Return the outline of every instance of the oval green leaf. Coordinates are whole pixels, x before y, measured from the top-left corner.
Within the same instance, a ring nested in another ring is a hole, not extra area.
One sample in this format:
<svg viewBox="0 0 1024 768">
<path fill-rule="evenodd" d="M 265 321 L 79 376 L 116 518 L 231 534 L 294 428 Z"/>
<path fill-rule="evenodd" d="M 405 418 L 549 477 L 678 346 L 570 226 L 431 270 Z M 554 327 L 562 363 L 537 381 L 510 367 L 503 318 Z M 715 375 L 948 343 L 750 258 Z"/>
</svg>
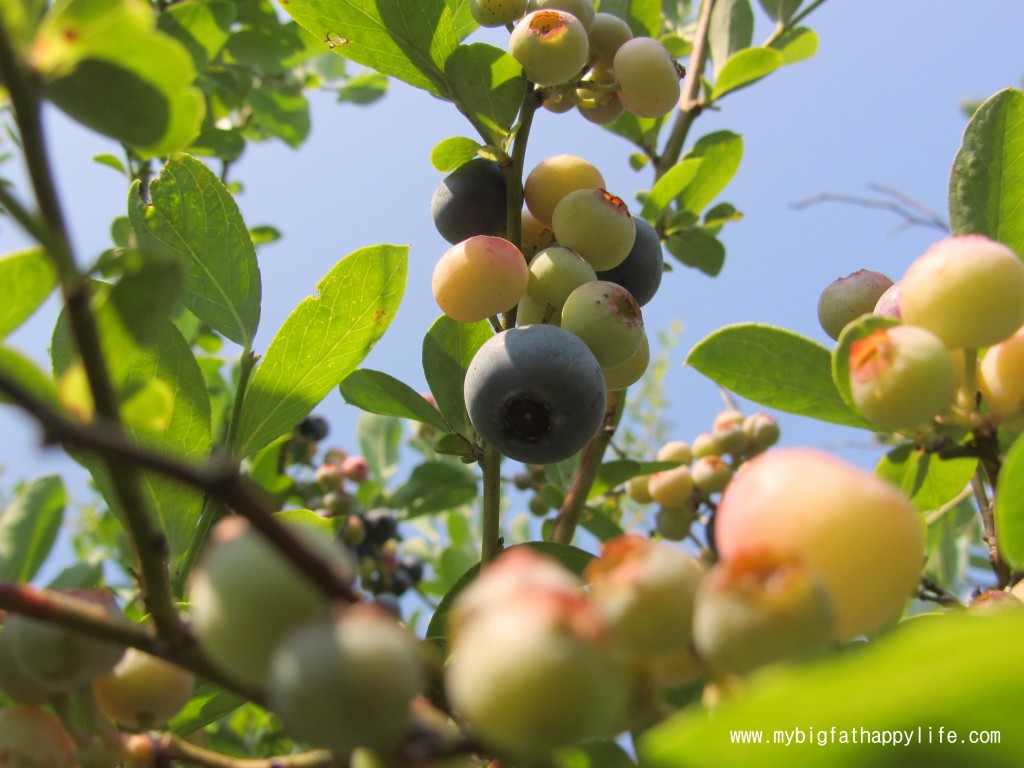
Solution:
<svg viewBox="0 0 1024 768">
<path fill-rule="evenodd" d="M 454 101 L 491 145 L 502 146 L 517 116 L 527 89 L 527 83 L 520 64 L 505 51 L 482 42 L 457 47 L 445 62 L 444 71 Z"/>
<path fill-rule="evenodd" d="M 452 171 L 475 157 L 481 146 L 477 141 L 464 137 L 450 137 L 438 143 L 432 151 L 430 157 L 433 167 L 440 172 L 445 173 Z"/>
<path fill-rule="evenodd" d="M 0 341 L 17 328 L 34 313 L 52 291 L 56 284 L 56 273 L 49 258 L 42 249 L 34 248 L 28 250 L 12 253 L 0 258 Z"/>
<path fill-rule="evenodd" d="M 419 393 L 404 383 L 385 373 L 367 369 L 354 370 L 338 387 L 346 402 L 363 410 L 378 414 L 410 419 L 430 425 L 444 432 L 450 431 L 450 427 L 445 421 L 437 409 L 433 406 Z"/>
<path fill-rule="evenodd" d="M 681 208 L 696 215 L 700 214 L 729 183 L 737 171 L 743 155 L 743 141 L 741 136 L 728 131 L 718 131 L 702 137 L 697 141 L 684 160 L 701 159 L 701 163 L 694 178 L 687 184 L 682 197 L 683 204 Z"/>
<path fill-rule="evenodd" d="M 238 454 L 248 456 L 290 431 L 335 387 L 359 365 L 387 329 L 396 313 L 406 285 L 408 246 L 378 245 L 357 250 L 340 261 L 317 285 L 318 296 L 304 299 L 281 326 L 252 377 L 243 403 L 238 429 Z"/>
<path fill-rule="evenodd" d="M 50 475 L 32 481 L 21 488 L 13 500 L 0 514 L 0 580 L 26 583 L 33 579 L 48 556 L 55 542 L 62 523 L 66 500 L 65 490 L 60 476 Z"/>
<path fill-rule="evenodd" d="M 977 459 L 968 457 L 952 459 L 942 459 L 934 453 L 929 453 L 910 445 L 895 448 L 880 459 L 875 468 L 874 473 L 894 484 L 909 497 L 917 509 L 923 513 L 938 510 L 956 498 L 970 482 L 978 463 Z"/>
<path fill-rule="evenodd" d="M 460 323 L 442 314 L 433 324 L 424 338 L 422 356 L 424 374 L 440 412 L 453 431 L 470 437 L 473 433 L 466 410 L 464 395 L 464 383 L 466 372 L 476 352 L 494 333 L 487 320 L 474 323 Z"/>
<path fill-rule="evenodd" d="M 1002 556 L 1012 567 L 1018 570 L 1024 568 L 1024 440 L 1018 438 L 1013 444 L 1007 454 L 1000 472 L 995 500 L 995 520 L 997 537 Z"/>
<path fill-rule="evenodd" d="M 761 324 L 745 323 L 725 327 L 709 335 L 691 350 L 686 363 L 722 386 L 745 398 L 772 408 L 841 425 L 870 428 L 870 424 L 846 406 L 832 381 L 830 353 L 827 349 L 806 338 L 780 328 Z"/>
<path fill-rule="evenodd" d="M 1019 214 L 1024 206 L 1024 112 L 1024 91 L 1006 88 L 985 101 L 974 114 L 965 131 L 961 147 L 955 157 L 950 178 L 949 201 L 951 230 L 955 234 L 982 234 L 1004 243 L 1024 258 L 1024 218 Z"/>
<path fill-rule="evenodd" d="M 770 48 L 760 47 L 756 48 L 748 48 L 738 52 L 729 59 L 721 69 L 714 85 L 712 97 L 716 101 L 726 94 L 751 84 L 773 72 L 786 63 L 784 55 L 780 51 Z"/>
</svg>

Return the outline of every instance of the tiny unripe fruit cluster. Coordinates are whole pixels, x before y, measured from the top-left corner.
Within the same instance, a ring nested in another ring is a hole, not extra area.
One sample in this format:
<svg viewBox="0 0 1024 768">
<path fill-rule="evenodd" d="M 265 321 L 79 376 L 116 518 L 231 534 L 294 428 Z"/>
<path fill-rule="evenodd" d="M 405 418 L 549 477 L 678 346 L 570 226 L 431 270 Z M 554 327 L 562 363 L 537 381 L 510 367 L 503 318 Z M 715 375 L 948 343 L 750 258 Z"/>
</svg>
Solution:
<svg viewBox="0 0 1024 768">
<path fill-rule="evenodd" d="M 525 77 L 541 89 L 545 107 L 556 113 L 576 109 L 588 120 L 601 124 L 611 123 L 625 110 L 640 117 L 655 118 L 669 114 L 678 104 L 681 93 L 680 81 L 684 73 L 662 42 L 650 37 L 634 37 L 627 22 L 611 13 L 597 12 L 593 0 L 470 0 L 470 10 L 477 23 L 487 28 L 514 24 L 508 43 L 509 52 L 522 66 Z"/>
</svg>

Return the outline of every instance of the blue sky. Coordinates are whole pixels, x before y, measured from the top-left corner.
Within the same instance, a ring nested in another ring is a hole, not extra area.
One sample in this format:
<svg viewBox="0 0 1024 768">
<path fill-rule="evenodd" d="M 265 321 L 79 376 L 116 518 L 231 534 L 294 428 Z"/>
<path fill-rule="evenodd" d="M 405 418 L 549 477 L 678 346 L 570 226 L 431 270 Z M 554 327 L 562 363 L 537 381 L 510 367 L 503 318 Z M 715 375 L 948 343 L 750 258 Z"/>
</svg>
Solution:
<svg viewBox="0 0 1024 768">
<path fill-rule="evenodd" d="M 1019 53 L 1024 24 L 1024 4 L 1017 0 L 989 0 L 968 4 L 946 0 L 830 0 L 807 20 L 820 36 L 819 54 L 723 100 L 721 111 L 702 114 L 691 137 L 726 128 L 744 136 L 745 154 L 738 175 L 722 196 L 746 214 L 722 235 L 729 254 L 722 275 L 714 280 L 681 266 L 665 278 L 660 292 L 643 311 L 651 335 L 677 320 L 685 324 L 666 384 L 673 438 L 688 439 L 707 429 L 721 401 L 715 385 L 682 365 L 687 350 L 710 332 L 726 324 L 749 320 L 779 325 L 828 344 L 814 315 L 819 292 L 833 279 L 865 267 L 896 277 L 940 234 L 920 227 L 893 234 L 897 219 L 887 213 L 831 203 L 796 211 L 791 204 L 820 193 L 869 194 L 869 182 L 894 188 L 945 216 L 948 173 L 965 124 L 960 101 L 984 98 L 1003 88 L 1020 86 L 1024 62 Z M 313 97 L 313 133 L 299 151 L 274 143 L 251 147 L 232 175 L 246 186 L 239 202 L 248 225 L 274 224 L 285 238 L 260 251 L 265 303 L 256 349 L 265 349 L 278 325 L 337 260 L 357 248 L 376 243 L 410 243 L 410 275 L 405 300 L 391 329 L 365 363 L 425 390 L 419 363 L 419 341 L 438 313 L 428 288 L 434 263 L 448 246 L 432 227 L 428 204 L 440 176 L 429 164 L 429 151 L 440 140 L 451 135 L 472 135 L 470 127 L 451 105 L 395 82 L 384 100 L 368 108 L 334 104 L 330 96 Z M 126 180 L 88 159 L 96 153 L 118 151 L 116 146 L 52 113 L 47 120 L 56 170 L 80 258 L 90 259 L 109 244 L 108 221 L 125 211 Z M 628 166 L 629 145 L 574 114 L 538 114 L 527 158 L 528 168 L 550 154 L 568 152 L 586 157 L 600 168 L 610 189 L 628 202 L 651 183 L 650 171 L 634 172 Z M 3 408 L 0 487 L 8 490 L 15 479 L 67 466 L 37 449 L 35 429 L 22 415 Z M 782 415 L 783 442 L 825 448 L 868 466 L 877 454 L 865 433 Z M 53 301 L 10 341 L 43 363 L 57 307 Z M 358 412 L 333 393 L 317 411 L 332 422 L 334 441 L 350 445 Z M 6 219 L 0 223 L 0 253 L 25 244 Z"/>
</svg>

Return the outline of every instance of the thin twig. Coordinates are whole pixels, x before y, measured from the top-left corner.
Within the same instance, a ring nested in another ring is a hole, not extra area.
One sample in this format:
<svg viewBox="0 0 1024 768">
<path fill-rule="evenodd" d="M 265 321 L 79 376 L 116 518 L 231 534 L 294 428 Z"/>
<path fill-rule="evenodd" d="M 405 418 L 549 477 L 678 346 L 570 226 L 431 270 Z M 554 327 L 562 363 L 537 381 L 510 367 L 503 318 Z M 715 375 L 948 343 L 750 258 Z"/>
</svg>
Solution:
<svg viewBox="0 0 1024 768">
<path fill-rule="evenodd" d="M 948 235 L 949 225 L 936 214 L 930 211 L 920 204 L 912 202 L 902 194 L 878 185 L 869 185 L 871 189 L 894 198 L 894 200 L 879 200 L 860 196 L 834 193 L 821 193 L 791 204 L 792 209 L 802 210 L 821 203 L 833 202 L 880 210 L 885 210 L 900 216 L 903 220 L 900 224 L 890 230 L 889 234 L 894 235 L 914 226 L 936 229 Z"/>
</svg>

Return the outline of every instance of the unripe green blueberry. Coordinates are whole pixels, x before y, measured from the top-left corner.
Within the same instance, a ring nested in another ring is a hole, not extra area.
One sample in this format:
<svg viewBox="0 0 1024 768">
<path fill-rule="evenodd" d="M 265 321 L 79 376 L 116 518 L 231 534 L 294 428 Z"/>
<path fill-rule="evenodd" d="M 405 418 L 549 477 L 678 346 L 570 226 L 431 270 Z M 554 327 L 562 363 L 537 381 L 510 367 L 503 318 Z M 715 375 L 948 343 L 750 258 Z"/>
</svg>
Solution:
<svg viewBox="0 0 1024 768">
<path fill-rule="evenodd" d="M 697 505 L 692 496 L 688 496 L 682 503 L 671 506 L 660 506 L 655 515 L 655 525 L 658 535 L 668 541 L 682 541 L 687 538 L 697 517 Z"/>
<path fill-rule="evenodd" d="M 550 325 L 535 324 L 497 334 L 482 345 L 471 362 L 465 379 L 464 397 L 473 427 L 486 442 L 506 456 L 525 463 L 543 464 L 564 460 L 583 448 L 597 432 L 604 418 L 606 403 L 605 383 L 600 364 L 584 342 L 572 333 Z"/>
<path fill-rule="evenodd" d="M 711 433 L 701 433 L 696 436 L 692 442 L 692 454 L 693 458 L 699 458 L 703 456 L 716 455 L 721 455 L 716 441 L 714 437 Z"/>
<path fill-rule="evenodd" d="M 541 225 L 550 227 L 554 210 L 556 206 L 567 193 L 580 189 L 596 189 L 605 187 L 604 178 L 596 167 L 582 158 L 568 154 L 560 154 L 546 158 L 535 166 L 527 176 L 524 185 L 524 198 L 529 211 Z"/>
<path fill-rule="evenodd" d="M 712 494 L 724 491 L 733 475 L 732 469 L 719 456 L 706 456 L 695 460 L 691 468 L 694 483 L 697 489 L 706 494 Z"/>
<path fill-rule="evenodd" d="M 504 236 L 506 229 L 506 182 L 500 166 L 493 160 L 477 157 L 461 165 L 441 181 L 433 195 L 431 203 L 432 218 L 438 231 L 449 243 L 455 244 L 477 235 Z"/>
<path fill-rule="evenodd" d="M 519 20 L 512 32 L 509 43 L 509 52 L 522 65 L 526 78 L 538 85 L 547 86 L 563 83 L 577 76 L 586 64 L 589 48 L 589 43 L 586 30 L 577 18 L 571 14 L 555 10 L 532 11 Z"/>
<path fill-rule="evenodd" d="M 697 591 L 693 617 L 693 642 L 699 657 L 714 676 L 746 673 L 772 662 L 807 657 L 822 653 L 831 646 L 833 630 L 833 610 L 828 593 L 818 576 L 801 561 L 776 555 L 767 551 L 752 551 L 724 560 L 713 567 Z"/>
<path fill-rule="evenodd" d="M 871 313 L 878 315 L 888 317 L 892 317 L 898 320 L 901 319 L 901 315 L 899 305 L 899 300 L 902 281 L 896 281 L 880 296 Z"/>
<path fill-rule="evenodd" d="M 35 706 L 20 705 L 0 709 L 0 764 L 6 768 L 78 768 L 77 745 L 59 719 L 48 712 Z"/>
<path fill-rule="evenodd" d="M 1006 340 L 988 349 L 979 366 L 979 384 L 983 400 L 993 418 L 998 422 L 1016 431 L 1020 431 L 1024 424 L 1024 327 Z"/>
<path fill-rule="evenodd" d="M 902 281 L 900 296 L 900 310 L 904 323 L 920 326 L 934 333 L 950 348 L 978 348 L 993 345 L 1007 338 L 1024 324 L 1024 265 L 1018 255 L 1004 245 L 981 235 L 962 235 L 948 238 L 937 243 L 911 264 Z"/>
<path fill-rule="evenodd" d="M 620 365 L 603 369 L 606 385 L 609 391 L 618 391 L 623 390 L 640 380 L 647 371 L 650 361 L 650 351 L 648 339 L 645 332 L 639 347 L 632 357 Z"/>
<path fill-rule="evenodd" d="M 528 259 L 532 258 L 536 253 L 554 244 L 554 238 L 553 233 L 548 226 L 539 221 L 529 210 L 523 210 L 521 216 L 521 250 Z"/>
<path fill-rule="evenodd" d="M 589 50 L 588 63 L 592 66 L 597 66 L 609 69 L 613 67 L 614 57 L 620 46 L 633 37 L 630 27 L 625 21 L 610 13 L 599 12 L 595 16 L 594 21 L 588 31 L 589 39 Z"/>
<path fill-rule="evenodd" d="M 654 500 L 665 507 L 677 507 L 685 504 L 695 490 L 695 485 L 690 467 L 686 464 L 672 469 L 652 474 L 649 481 L 649 491 Z"/>
<path fill-rule="evenodd" d="M 629 685 L 626 673 L 601 646 L 601 621 L 585 598 L 541 592 L 521 597 L 509 605 L 478 615 L 463 625 L 453 639 L 451 656 L 445 671 L 445 689 L 452 706 L 481 741 L 509 755 L 533 760 L 555 749 L 604 735 L 620 723 L 628 705 Z"/>
<path fill-rule="evenodd" d="M 43 687 L 68 690 L 88 683 L 112 669 L 125 653 L 125 647 L 94 638 L 72 629 L 22 615 L 11 615 L 6 619 L 4 633 L 10 642 L 13 655 L 20 670 Z M 67 594 L 99 606 L 110 619 L 122 620 L 123 616 L 112 593 L 106 590 L 68 590 Z"/>
<path fill-rule="evenodd" d="M 271 656 L 282 638 L 297 625 L 326 617 L 329 603 L 322 590 L 241 518 L 229 517 L 219 522 L 190 582 L 191 612 L 195 632 L 203 648 L 212 660 L 239 681 L 256 687 L 264 684 Z M 311 528 L 296 526 L 294 531 L 311 547 L 335 567 L 345 580 L 354 581 L 354 566 L 347 552 Z"/>
<path fill-rule="evenodd" d="M 130 647 L 125 655 L 110 673 L 94 681 L 92 685 L 97 706 L 102 713 L 119 724 L 136 729 L 152 729 L 166 722 L 185 707 L 191 698 L 195 687 L 195 675 L 188 670 Z"/>
<path fill-rule="evenodd" d="M 647 37 L 639 37 L 626 41 L 618 48 L 613 60 L 613 70 L 620 87 L 619 97 L 626 109 L 637 116 L 652 118 L 664 116 L 676 108 L 680 98 L 680 70 L 668 50 L 657 40 Z"/>
<path fill-rule="evenodd" d="M 633 217 L 636 230 L 636 236 L 633 246 L 623 262 L 612 269 L 598 272 L 598 279 L 614 282 L 628 289 L 641 307 L 645 306 L 654 296 L 660 286 L 664 270 L 664 265 L 661 241 L 656 229 L 643 217 Z"/>
<path fill-rule="evenodd" d="M 590 71 L 580 87 L 575 90 L 574 100 L 578 110 L 583 117 L 589 121 L 601 125 L 607 125 L 620 117 L 625 110 L 617 96 L 615 90 L 609 90 L 602 86 L 614 88 L 617 84 L 612 70 L 595 67 Z"/>
<path fill-rule="evenodd" d="M 717 414 L 713 424 L 711 434 L 717 449 L 716 453 L 720 455 L 728 454 L 733 455 L 740 455 L 747 450 L 749 440 L 743 428 L 744 422 L 744 415 L 737 410 L 728 409 Z"/>
<path fill-rule="evenodd" d="M 690 641 L 694 596 L 705 570 L 695 558 L 678 548 L 633 534 L 612 539 L 602 545 L 600 557 L 589 562 L 585 573 L 591 602 L 608 626 L 614 644 L 619 651 L 631 656 L 665 653 L 687 647 Z"/>
<path fill-rule="evenodd" d="M 527 295 L 519 302 L 517 313 L 517 323 L 520 327 L 537 324 L 551 325 L 558 327 L 561 323 L 561 310 L 551 305 L 536 301 Z"/>
<path fill-rule="evenodd" d="M 571 82 L 567 82 L 559 85 L 546 87 L 541 89 L 542 101 L 542 106 L 549 111 L 556 114 L 563 114 L 573 109 L 576 105 L 576 89 L 575 84 Z"/>
<path fill-rule="evenodd" d="M 469 4 L 471 13 L 474 19 L 481 27 L 501 27 L 513 22 L 523 16 L 527 10 L 528 0 L 470 0 Z"/>
<path fill-rule="evenodd" d="M 546 517 L 552 508 L 549 502 L 542 495 L 536 494 L 529 499 L 528 508 L 531 515 L 538 517 Z"/>
<path fill-rule="evenodd" d="M 676 440 L 672 440 L 663 444 L 656 453 L 656 461 L 678 461 L 684 464 L 690 464 L 693 460 L 694 454 L 691 446 L 684 441 Z"/>
<path fill-rule="evenodd" d="M 643 321 L 640 308 L 626 289 L 607 281 L 592 281 L 582 285 L 571 292 L 562 308 L 561 328 L 570 332 L 582 339 L 603 368 L 613 368 L 627 362 L 638 350 L 644 336 Z"/>
<path fill-rule="evenodd" d="M 560 10 L 575 16 L 580 22 L 584 29 L 590 31 L 595 20 L 596 12 L 594 0 L 529 0 L 528 8 L 529 12 L 541 10 Z"/>
<path fill-rule="evenodd" d="M 819 324 L 829 337 L 836 341 L 848 323 L 864 314 L 873 312 L 878 301 L 885 291 L 893 285 L 893 281 L 882 273 L 863 269 L 834 281 L 827 286 L 820 296 L 817 309 Z"/>
<path fill-rule="evenodd" d="M 410 717 L 409 707 L 414 697 L 420 694 L 426 682 L 421 658 L 412 635 L 389 615 L 376 606 L 365 604 L 350 607 L 336 619 L 316 622 L 297 628 L 283 639 L 272 659 L 267 686 L 269 707 L 279 715 L 290 736 L 333 750 L 340 758 L 363 746 L 385 755 L 393 753 L 406 736 Z"/>
<path fill-rule="evenodd" d="M 536 301 L 561 309 L 569 295 L 582 284 L 598 279 L 593 268 L 575 252 L 567 248 L 557 245 L 546 248 L 535 255 L 529 262 L 529 282 L 526 294 Z"/>
<path fill-rule="evenodd" d="M 552 229 L 559 244 L 575 251 L 597 270 L 610 270 L 623 262 L 632 248 L 636 235 L 636 228 L 627 206 L 622 200 L 603 189 L 579 189 L 568 193 L 557 204 L 552 215 Z"/>
<path fill-rule="evenodd" d="M 766 550 L 801 559 L 823 579 L 835 609 L 834 639 L 844 641 L 875 630 L 897 617 L 918 586 L 924 553 L 923 522 L 909 500 L 887 482 L 824 453 L 808 449 L 778 449 L 755 456 L 736 474 L 722 497 L 715 517 L 715 539 L 719 556 L 726 561 L 744 551 Z"/>
<path fill-rule="evenodd" d="M 47 685 L 34 679 L 23 671 L 15 658 L 14 652 L 9 633 L 0 630 L 0 692 L 16 703 L 41 705 L 48 703 L 53 696 L 61 692 L 61 688 Z"/>
<path fill-rule="evenodd" d="M 470 238 L 453 246 L 441 257 L 434 270 L 432 280 L 433 295 L 442 311 L 451 318 L 460 322 L 476 322 L 509 310 L 519 302 L 525 294 L 528 282 L 528 270 L 526 260 L 521 251 L 509 241 L 502 238 L 481 235 Z"/>
<path fill-rule="evenodd" d="M 748 439 L 749 452 L 759 452 L 765 450 L 778 442 L 781 433 L 778 421 L 768 413 L 759 412 L 746 417 L 743 423 L 743 429 Z"/>
<path fill-rule="evenodd" d="M 649 491 L 649 475 L 641 475 L 629 479 L 625 484 L 627 496 L 633 501 L 640 504 L 648 504 L 653 502 L 654 500 Z"/>
<path fill-rule="evenodd" d="M 950 354 L 940 339 L 925 329 L 908 325 L 874 331 L 868 336 L 853 343 L 850 348 L 850 382 L 852 398 L 857 407 L 868 419 L 885 428 L 894 430 L 918 427 L 933 419 L 950 404 L 955 394 L 956 377 Z"/>
</svg>

